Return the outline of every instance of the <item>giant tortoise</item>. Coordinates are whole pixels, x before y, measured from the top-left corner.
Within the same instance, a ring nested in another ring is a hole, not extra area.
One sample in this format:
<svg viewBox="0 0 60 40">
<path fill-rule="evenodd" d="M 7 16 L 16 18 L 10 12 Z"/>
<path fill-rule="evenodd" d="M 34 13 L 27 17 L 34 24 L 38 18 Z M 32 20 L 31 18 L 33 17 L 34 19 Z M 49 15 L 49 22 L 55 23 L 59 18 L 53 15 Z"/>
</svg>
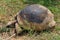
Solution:
<svg viewBox="0 0 60 40">
<path fill-rule="evenodd" d="M 29 5 L 20 11 L 18 13 L 15 17 L 15 20 L 11 22 L 10 21 L 7 25 L 7 27 L 12 27 L 16 28 L 17 33 L 21 32 L 25 29 L 26 30 L 33 30 L 40 31 L 48 29 L 54 28 L 55 25 L 54 16 L 51 11 L 47 8 L 41 5 L 37 4 L 31 4 L 33 5 Z"/>
</svg>

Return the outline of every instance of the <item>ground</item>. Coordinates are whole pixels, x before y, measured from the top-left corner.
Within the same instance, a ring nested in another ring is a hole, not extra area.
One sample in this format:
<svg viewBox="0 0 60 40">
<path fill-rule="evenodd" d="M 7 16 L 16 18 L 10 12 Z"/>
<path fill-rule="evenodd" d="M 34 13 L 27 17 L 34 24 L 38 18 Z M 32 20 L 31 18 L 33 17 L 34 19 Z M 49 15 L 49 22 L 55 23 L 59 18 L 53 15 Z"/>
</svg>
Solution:
<svg viewBox="0 0 60 40">
<path fill-rule="evenodd" d="M 10 40 L 60 40 L 60 0 L 0 0 L 0 39 L 3 40 L 4 38 L 4 40 L 10 37 L 11 37 Z M 33 4 L 33 3 L 38 4 L 40 4 L 47 7 L 49 9 L 50 9 L 55 16 L 54 15 L 56 23 L 55 30 L 53 32 L 47 31 L 45 31 L 38 34 L 40 35 L 34 35 L 37 33 L 31 34 L 33 33 L 28 33 L 27 35 L 19 36 L 15 37 L 15 36 L 12 37 L 10 36 L 14 34 L 12 30 L 14 29 L 6 29 L 5 26 L 8 22 L 14 20 L 14 18 L 18 11 L 22 10 L 26 5 Z M 8 31 L 8 32 L 7 33 L 7 31 Z M 11 31 L 12 31 L 12 32 L 11 33 Z"/>
</svg>

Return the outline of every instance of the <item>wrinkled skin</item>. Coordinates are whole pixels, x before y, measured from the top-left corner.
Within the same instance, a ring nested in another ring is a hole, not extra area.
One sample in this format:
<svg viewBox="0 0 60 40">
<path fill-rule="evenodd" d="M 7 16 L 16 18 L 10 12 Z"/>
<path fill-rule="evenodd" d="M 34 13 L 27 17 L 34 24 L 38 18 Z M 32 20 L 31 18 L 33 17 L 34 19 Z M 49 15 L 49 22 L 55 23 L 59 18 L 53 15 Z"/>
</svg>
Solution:
<svg viewBox="0 0 60 40">
<path fill-rule="evenodd" d="M 41 5 L 35 4 L 31 5 L 30 5 L 26 7 L 17 14 L 15 18 L 15 21 L 14 21 L 9 24 L 8 25 L 7 27 L 14 24 L 14 26 L 16 29 L 17 33 L 21 32 L 22 31 L 24 30 L 22 29 L 28 30 L 32 30 L 30 29 L 34 30 L 39 31 L 45 30 L 50 28 L 54 28 L 55 25 L 54 16 L 51 12 L 50 10 L 45 7 Z"/>
</svg>

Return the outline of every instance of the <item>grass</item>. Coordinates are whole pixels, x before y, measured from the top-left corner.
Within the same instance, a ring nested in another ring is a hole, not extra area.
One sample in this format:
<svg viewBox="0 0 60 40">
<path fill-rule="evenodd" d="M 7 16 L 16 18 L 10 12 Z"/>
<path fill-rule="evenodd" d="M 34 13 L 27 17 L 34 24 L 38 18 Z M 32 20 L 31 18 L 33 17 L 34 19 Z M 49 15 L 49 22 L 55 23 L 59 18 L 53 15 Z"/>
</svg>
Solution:
<svg viewBox="0 0 60 40">
<path fill-rule="evenodd" d="M 6 28 L 7 27 L 3 27 L 1 28 L 0 29 L 0 33 L 5 32 L 9 32 L 11 30 Z"/>
<path fill-rule="evenodd" d="M 9 22 L 7 21 L 15 20 L 13 18 L 17 13 L 19 11 L 25 7 L 26 5 L 35 4 L 40 4 L 47 7 L 49 9 L 50 9 L 55 16 L 55 20 L 57 24 L 55 30 L 57 31 L 53 32 L 48 33 L 50 32 L 43 32 L 39 34 L 41 35 L 36 36 L 32 36 L 32 39 L 31 40 L 60 40 L 60 0 L 0 0 L 0 23 L 7 24 Z M 1 29 L 0 30 L 4 32 L 5 30 L 5 28 Z M 31 38 L 30 36 L 29 38 Z M 27 38 L 25 39 L 27 40 Z M 10 18 L 10 19 L 9 20 L 9 18 Z M 30 32 L 30 34 L 31 34 L 31 33 Z M 35 39 L 33 39 L 33 38 L 34 38 Z"/>
</svg>

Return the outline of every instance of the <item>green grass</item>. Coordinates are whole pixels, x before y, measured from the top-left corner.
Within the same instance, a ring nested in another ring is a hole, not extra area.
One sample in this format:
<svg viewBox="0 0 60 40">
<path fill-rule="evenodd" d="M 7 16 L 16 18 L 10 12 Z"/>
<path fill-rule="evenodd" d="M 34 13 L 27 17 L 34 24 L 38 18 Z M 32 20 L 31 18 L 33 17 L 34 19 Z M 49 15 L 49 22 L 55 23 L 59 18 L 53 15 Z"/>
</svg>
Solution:
<svg viewBox="0 0 60 40">
<path fill-rule="evenodd" d="M 47 40 L 45 39 L 50 40 L 60 40 L 60 32 L 59 34 L 60 30 L 60 0 L 0 0 L 0 21 L 2 21 L 5 25 L 8 21 L 12 20 L 12 18 L 13 16 L 17 14 L 18 11 L 23 9 L 26 5 L 35 4 L 40 4 L 47 7 L 49 9 L 50 9 L 55 16 L 55 21 L 57 22 L 56 29 L 55 27 L 56 32 L 49 32 L 51 33 L 47 32 L 44 32 L 40 34 L 40 35 L 35 38 L 36 37 L 33 37 L 37 40 L 36 38 L 40 39 L 39 38 L 42 40 Z M 5 30 L 6 32 L 5 28 L 1 29 L 0 30 L 4 32 Z M 7 19 L 10 18 L 11 18 L 11 19 Z M 6 22 L 6 23 L 5 24 L 5 22 Z M 31 34 L 31 33 L 30 32 L 30 34 Z"/>
<path fill-rule="evenodd" d="M 0 33 L 6 32 L 10 32 L 10 28 L 9 28 L 4 27 L 0 28 Z"/>
</svg>

